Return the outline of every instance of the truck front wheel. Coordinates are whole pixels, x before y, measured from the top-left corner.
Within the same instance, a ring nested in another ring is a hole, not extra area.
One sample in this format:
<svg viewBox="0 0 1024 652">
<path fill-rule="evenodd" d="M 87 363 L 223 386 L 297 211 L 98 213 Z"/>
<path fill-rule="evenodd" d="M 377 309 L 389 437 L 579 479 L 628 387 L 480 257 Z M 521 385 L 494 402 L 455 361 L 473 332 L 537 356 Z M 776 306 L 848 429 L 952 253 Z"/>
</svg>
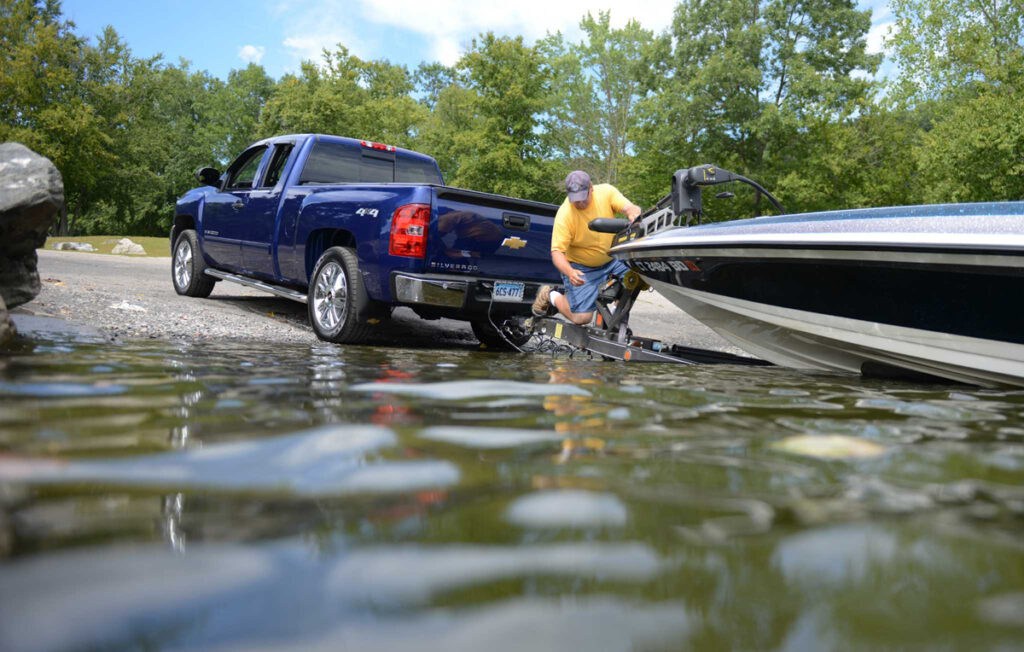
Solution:
<svg viewBox="0 0 1024 652">
<path fill-rule="evenodd" d="M 204 273 L 206 266 L 199 250 L 196 231 L 187 228 L 179 234 L 174 244 L 174 249 L 172 257 L 172 281 L 177 294 L 193 297 L 208 297 L 213 290 L 216 280 L 208 276 Z"/>
<path fill-rule="evenodd" d="M 358 268 L 358 259 L 354 250 L 346 247 L 331 247 L 322 254 L 314 269 L 308 291 L 307 303 L 310 322 L 315 333 L 322 340 L 337 343 L 358 343 L 366 338 L 370 329 L 367 319 L 371 304 Z"/>
</svg>

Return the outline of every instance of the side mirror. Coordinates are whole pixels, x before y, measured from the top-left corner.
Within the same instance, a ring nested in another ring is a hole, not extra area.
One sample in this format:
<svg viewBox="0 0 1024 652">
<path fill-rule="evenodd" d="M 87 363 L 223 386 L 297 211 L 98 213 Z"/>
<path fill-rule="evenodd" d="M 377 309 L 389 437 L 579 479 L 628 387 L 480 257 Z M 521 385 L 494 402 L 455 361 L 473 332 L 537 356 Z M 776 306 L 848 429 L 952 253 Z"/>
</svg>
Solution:
<svg viewBox="0 0 1024 652">
<path fill-rule="evenodd" d="M 208 186 L 219 186 L 221 174 L 220 171 L 215 168 L 209 167 L 203 167 L 196 171 L 195 176 L 200 184 Z"/>
</svg>

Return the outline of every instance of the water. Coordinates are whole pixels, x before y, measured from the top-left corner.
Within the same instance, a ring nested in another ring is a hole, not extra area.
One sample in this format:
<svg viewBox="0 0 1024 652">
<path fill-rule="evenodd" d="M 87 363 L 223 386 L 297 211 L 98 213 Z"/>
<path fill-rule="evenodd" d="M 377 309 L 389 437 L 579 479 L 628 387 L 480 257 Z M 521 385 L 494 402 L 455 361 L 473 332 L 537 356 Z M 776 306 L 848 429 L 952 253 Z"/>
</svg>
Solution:
<svg viewBox="0 0 1024 652">
<path fill-rule="evenodd" d="M 25 341 L 0 360 L 0 650 L 148 649 L 611 650 L 1022 649 L 1024 636 L 1024 393 L 949 385 L 917 385 L 763 368 L 639 365 L 463 350 L 151 343 L 112 345 L 70 341 Z"/>
</svg>

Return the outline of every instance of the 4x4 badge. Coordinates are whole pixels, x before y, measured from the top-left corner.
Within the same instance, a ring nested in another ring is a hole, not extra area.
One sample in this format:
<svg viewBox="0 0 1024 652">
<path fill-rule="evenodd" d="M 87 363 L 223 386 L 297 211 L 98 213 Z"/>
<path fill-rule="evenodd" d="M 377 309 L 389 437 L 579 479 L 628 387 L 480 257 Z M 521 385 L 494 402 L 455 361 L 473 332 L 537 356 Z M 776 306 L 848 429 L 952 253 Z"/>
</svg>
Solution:
<svg viewBox="0 0 1024 652">
<path fill-rule="evenodd" d="M 517 237 L 512 237 L 508 238 L 505 238 L 501 246 L 506 246 L 514 250 L 517 250 L 526 246 L 526 241 L 521 239 Z"/>
</svg>

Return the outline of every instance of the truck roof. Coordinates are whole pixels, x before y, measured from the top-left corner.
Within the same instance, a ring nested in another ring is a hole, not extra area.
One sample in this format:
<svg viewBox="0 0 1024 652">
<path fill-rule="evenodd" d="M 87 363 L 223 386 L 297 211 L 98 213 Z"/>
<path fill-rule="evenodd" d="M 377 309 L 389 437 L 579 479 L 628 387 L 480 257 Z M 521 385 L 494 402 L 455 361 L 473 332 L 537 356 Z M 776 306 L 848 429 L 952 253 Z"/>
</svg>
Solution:
<svg viewBox="0 0 1024 652">
<path fill-rule="evenodd" d="M 417 158 L 434 162 L 433 158 L 423 153 L 383 143 L 329 134 L 302 133 L 300 134 L 289 134 L 269 137 L 256 142 L 252 146 L 282 142 L 296 142 L 310 138 L 314 138 L 318 141 L 331 142 L 392 152 L 406 157 Z"/>
</svg>

